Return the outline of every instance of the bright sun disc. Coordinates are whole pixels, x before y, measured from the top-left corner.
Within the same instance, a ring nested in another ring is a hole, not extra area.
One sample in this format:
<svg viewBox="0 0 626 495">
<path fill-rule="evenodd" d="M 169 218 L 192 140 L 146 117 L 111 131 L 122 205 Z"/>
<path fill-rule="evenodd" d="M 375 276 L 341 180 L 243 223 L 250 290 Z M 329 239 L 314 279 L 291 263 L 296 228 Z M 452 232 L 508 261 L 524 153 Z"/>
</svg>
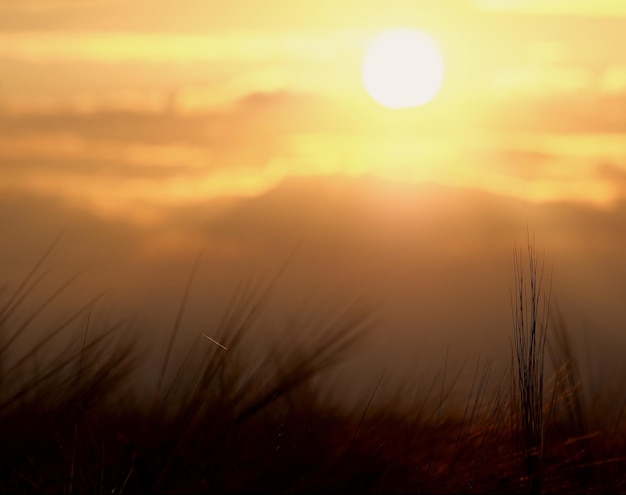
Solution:
<svg viewBox="0 0 626 495">
<path fill-rule="evenodd" d="M 444 76 L 444 63 L 438 47 L 432 38 L 420 31 L 409 29 L 392 29 L 381 33 L 372 40 L 367 50 L 362 67 L 362 81 L 369 95 L 380 104 L 388 108 L 402 108 L 413 107 L 425 104 L 435 97 L 442 85 Z"/>
</svg>

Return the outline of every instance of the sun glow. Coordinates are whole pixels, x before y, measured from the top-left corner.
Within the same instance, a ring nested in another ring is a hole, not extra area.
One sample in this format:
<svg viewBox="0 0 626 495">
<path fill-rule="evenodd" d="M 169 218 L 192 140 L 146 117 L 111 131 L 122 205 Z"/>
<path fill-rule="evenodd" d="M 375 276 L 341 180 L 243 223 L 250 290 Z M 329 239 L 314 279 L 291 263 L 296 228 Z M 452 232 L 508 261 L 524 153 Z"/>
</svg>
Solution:
<svg viewBox="0 0 626 495">
<path fill-rule="evenodd" d="M 366 90 L 371 97 L 380 104 L 388 108 L 404 108 L 422 105 L 433 99 L 440 90 L 444 76 L 444 62 L 435 41 L 424 32 L 410 29 L 392 29 L 381 33 L 372 40 L 367 50 L 362 67 L 362 79 Z"/>
</svg>

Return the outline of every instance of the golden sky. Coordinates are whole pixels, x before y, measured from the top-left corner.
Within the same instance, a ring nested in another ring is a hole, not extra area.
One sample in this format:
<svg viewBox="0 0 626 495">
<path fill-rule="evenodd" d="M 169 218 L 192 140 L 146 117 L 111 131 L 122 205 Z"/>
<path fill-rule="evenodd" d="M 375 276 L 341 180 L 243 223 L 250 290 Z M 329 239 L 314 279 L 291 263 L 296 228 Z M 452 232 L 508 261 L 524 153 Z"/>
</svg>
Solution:
<svg viewBox="0 0 626 495">
<path fill-rule="evenodd" d="M 296 242 L 305 240 L 284 283 L 281 305 L 307 300 L 317 291 L 330 298 L 364 293 L 384 302 L 386 322 L 373 343 L 371 361 L 415 363 L 414 350 L 425 349 L 425 359 L 440 365 L 449 341 L 464 354 L 473 346 L 483 353 L 498 342 L 507 350 L 512 250 L 530 227 L 555 269 L 555 291 L 568 318 L 593 322 L 593 331 L 623 338 L 623 298 L 626 276 L 626 4 L 623 0 L 319 0 L 311 1 L 275 0 L 0 0 L 0 270 L 15 285 L 59 230 L 68 230 L 56 261 L 64 273 L 50 281 L 49 293 L 72 271 L 89 268 L 89 277 L 68 296 L 73 304 L 105 286 L 117 287 L 117 302 L 153 315 L 152 333 L 170 325 L 191 258 L 202 248 L 206 256 L 189 313 L 193 333 L 209 307 L 221 314 L 239 278 L 280 265 Z M 361 82 L 361 65 L 368 42 L 380 31 L 396 27 L 423 29 L 437 42 L 445 60 L 445 79 L 440 93 L 427 105 L 392 111 L 369 98 Z M 624 348 L 608 343 L 604 349 Z"/>
<path fill-rule="evenodd" d="M 0 0 L 0 187 L 62 197 L 102 212 L 155 220 L 161 207 L 223 196 L 254 195 L 273 187 L 285 177 L 340 173 L 355 176 L 369 174 L 411 183 L 432 182 L 483 188 L 496 193 L 535 200 L 568 198 L 606 204 L 623 195 L 623 182 L 612 179 L 626 174 L 626 7 L 623 1 L 489 0 L 299 2 L 238 0 L 226 2 L 150 0 Z M 360 65 L 369 39 L 380 30 L 397 26 L 424 29 L 438 42 L 444 57 L 447 75 L 440 95 L 423 107 L 392 111 L 380 107 L 365 94 L 360 78 Z"/>
</svg>

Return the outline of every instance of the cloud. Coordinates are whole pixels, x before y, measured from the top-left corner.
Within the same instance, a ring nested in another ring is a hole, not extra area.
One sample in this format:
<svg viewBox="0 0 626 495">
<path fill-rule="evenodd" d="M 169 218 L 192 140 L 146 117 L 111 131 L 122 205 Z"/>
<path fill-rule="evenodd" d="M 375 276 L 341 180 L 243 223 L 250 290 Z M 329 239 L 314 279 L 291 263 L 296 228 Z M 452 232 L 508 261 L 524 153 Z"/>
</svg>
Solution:
<svg viewBox="0 0 626 495">
<path fill-rule="evenodd" d="M 615 64 L 607 68 L 602 75 L 600 82 L 600 88 L 602 92 L 610 94 L 622 95 L 626 94 L 626 64 Z"/>
<path fill-rule="evenodd" d="M 235 31 L 210 35 L 198 34 L 177 34 L 126 32 L 89 32 L 71 31 L 59 32 L 39 31 L 31 32 L 9 31 L 0 32 L 0 57 L 37 63 L 83 62 L 106 63 L 143 63 L 147 64 L 164 63 L 184 64 L 203 62 L 263 62 L 293 60 L 312 60 L 323 61 L 336 58 L 340 54 L 362 48 L 365 41 L 365 33 L 354 30 L 312 34 L 290 33 L 260 33 Z"/>
<path fill-rule="evenodd" d="M 498 151 L 484 153 L 484 159 L 493 165 L 494 171 L 504 171 L 509 176 L 529 181 L 540 181 L 546 178 L 549 173 L 549 168 L 550 162 L 557 160 L 557 156 L 543 151 L 507 149 L 503 149 Z"/>
<path fill-rule="evenodd" d="M 0 0 L 0 10 L 34 12 L 32 13 L 47 12 L 56 10 L 79 9 L 84 9 L 96 6 L 121 2 L 118 0 Z"/>
<path fill-rule="evenodd" d="M 228 111 L 191 115 L 164 114 L 146 115 L 138 113 L 110 112 L 92 114 L 6 115 L 0 117 L 0 183 L 3 189 L 17 189 L 45 195 L 52 195 L 89 205 L 101 214 L 129 216 L 134 219 L 153 222 L 161 216 L 164 208 L 174 203 L 187 204 L 210 197 L 256 194 L 273 185 L 289 171 L 289 157 L 290 147 L 288 135 L 296 124 L 300 131 L 311 125 L 311 114 L 320 110 L 317 99 L 307 96 L 276 94 L 272 95 L 252 95 Z"/>
<path fill-rule="evenodd" d="M 558 15 L 592 17 L 613 17 L 615 16 L 626 17 L 626 4 L 620 0 L 594 0 L 594 1 L 582 0 L 473 0 L 474 5 L 481 9 L 542 15 Z"/>
<path fill-rule="evenodd" d="M 608 161 L 604 161 L 598 164 L 594 170 L 596 179 L 611 184 L 623 201 L 626 201 L 626 159 L 624 159 L 620 165 Z"/>
<path fill-rule="evenodd" d="M 526 94 L 531 94 L 551 97 L 555 95 L 572 94 L 580 95 L 581 91 L 592 89 L 592 78 L 589 70 L 583 67 L 574 66 L 570 67 L 527 65 L 518 67 L 505 67 L 494 70 L 490 83 L 491 89 L 496 92 L 500 92 L 511 98 L 519 97 L 519 93 Z"/>
<path fill-rule="evenodd" d="M 596 168 L 596 172 L 599 177 L 603 179 L 613 181 L 618 183 L 622 185 L 626 185 L 626 167 L 621 167 L 611 163 L 606 162 L 599 164 Z"/>
<path fill-rule="evenodd" d="M 178 173 L 182 170 L 189 172 L 194 170 L 211 168 L 212 155 L 206 147 L 175 145 L 177 144 L 146 144 L 135 142 L 122 144 L 114 141 L 88 140 L 78 135 L 57 133 L 39 135 L 31 133 L 20 135 L 0 138 L 0 157 L 6 159 L 10 158 L 67 161 L 88 161 L 114 164 L 146 170 L 168 170 L 172 173 Z"/>
<path fill-rule="evenodd" d="M 623 96 L 626 92 L 626 65 L 620 64 L 609 64 L 600 69 L 591 67 L 586 67 L 581 64 L 574 65 L 552 64 L 543 65 L 539 64 L 527 64 L 516 66 L 505 66 L 494 68 L 487 82 L 489 89 L 499 98 L 552 98 L 563 99 L 574 98 L 579 101 L 615 96 Z"/>
<path fill-rule="evenodd" d="M 541 133 L 563 133 L 565 138 L 567 134 L 605 134 L 608 141 L 613 141 L 612 149 L 619 149 L 619 133 L 626 133 L 626 92 L 611 94 L 556 94 L 549 96 L 538 95 L 534 98 L 526 99 L 522 97 L 506 99 L 490 108 L 489 114 L 486 118 L 488 127 L 497 129 Z M 591 146 L 572 139 L 572 145 L 576 147 L 583 146 L 591 151 Z M 610 138 L 610 134 L 614 134 L 617 139 Z"/>
<path fill-rule="evenodd" d="M 571 99 L 503 102 L 500 115 L 479 115 L 474 125 L 458 125 L 434 111 L 391 116 L 375 107 L 368 113 L 314 93 L 254 92 L 219 110 L 177 113 L 175 103 L 160 113 L 101 110 L 90 113 L 63 112 L 40 115 L 0 115 L 0 182 L 4 190 L 9 188 L 65 198 L 87 205 L 104 217 L 125 216 L 141 223 L 161 223 L 165 210 L 175 205 L 194 205 L 207 198 L 255 196 L 264 192 L 284 178 L 341 173 L 353 177 L 369 174 L 393 180 L 417 183 L 431 181 L 462 186 L 474 185 L 493 192 L 540 201 L 557 198 L 568 198 L 607 204 L 622 195 L 620 187 L 597 176 L 594 165 L 602 161 L 621 163 L 626 159 L 625 141 L 626 123 L 621 109 L 626 99 L 616 95 L 584 104 Z"/>
<path fill-rule="evenodd" d="M 282 177 L 271 166 L 253 171 L 239 168 L 198 171 L 145 166 L 141 167 L 98 162 L 91 160 L 72 161 L 11 159 L 2 161 L 0 184 L 0 191 L 18 191 L 37 196 L 52 197 L 83 207 L 104 218 L 123 218 L 138 224 L 158 225 L 167 209 L 173 205 L 188 205 L 211 199 L 254 196 L 273 186 Z"/>
</svg>

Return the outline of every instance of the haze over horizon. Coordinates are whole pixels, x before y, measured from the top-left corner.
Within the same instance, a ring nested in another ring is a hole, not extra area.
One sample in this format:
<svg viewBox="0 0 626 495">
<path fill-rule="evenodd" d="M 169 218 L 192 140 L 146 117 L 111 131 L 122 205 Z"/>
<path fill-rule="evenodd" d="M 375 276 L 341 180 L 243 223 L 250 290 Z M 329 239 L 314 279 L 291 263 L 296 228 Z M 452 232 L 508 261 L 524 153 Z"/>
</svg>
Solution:
<svg viewBox="0 0 626 495">
<path fill-rule="evenodd" d="M 390 393 L 402 382 L 426 381 L 446 365 L 455 370 L 470 363 L 462 378 L 469 381 L 475 360 L 493 359 L 497 367 L 508 365 L 511 324 L 511 292 L 514 288 L 513 250 L 525 250 L 529 232 L 546 264 L 546 284 L 550 276 L 555 314 L 561 314 L 576 346 L 598 378 L 615 372 L 624 342 L 622 297 L 626 275 L 626 263 L 622 256 L 626 235 L 619 227 L 626 219 L 626 202 L 609 210 L 568 202 L 535 204 L 478 190 L 432 185 L 404 185 L 376 178 L 345 178 L 336 177 L 292 179 L 259 196 L 225 204 L 214 201 L 193 208 L 172 209 L 165 225 L 139 228 L 126 220 L 103 220 L 54 201 L 12 196 L 2 198 L 3 223 L 18 222 L 21 227 L 0 247 L 8 289 L 14 289 L 53 239 L 63 230 L 62 238 L 45 265 L 49 271 L 22 312 L 22 318 L 73 274 L 83 273 L 29 333 L 22 344 L 105 289 L 105 299 L 96 306 L 100 318 L 136 317 L 143 341 L 159 360 L 175 318 L 194 257 L 203 253 L 185 311 L 175 354 L 178 363 L 197 334 L 215 331 L 240 283 L 269 281 L 293 253 L 252 333 L 254 342 L 264 350 L 282 330 L 289 331 L 294 321 L 326 321 L 335 310 L 361 299 L 372 306 L 377 323 L 362 345 L 357 347 L 341 369 L 344 384 L 358 399 L 369 392 L 384 372 Z M 580 224 L 585 225 L 585 238 L 579 235 Z"/>
</svg>

